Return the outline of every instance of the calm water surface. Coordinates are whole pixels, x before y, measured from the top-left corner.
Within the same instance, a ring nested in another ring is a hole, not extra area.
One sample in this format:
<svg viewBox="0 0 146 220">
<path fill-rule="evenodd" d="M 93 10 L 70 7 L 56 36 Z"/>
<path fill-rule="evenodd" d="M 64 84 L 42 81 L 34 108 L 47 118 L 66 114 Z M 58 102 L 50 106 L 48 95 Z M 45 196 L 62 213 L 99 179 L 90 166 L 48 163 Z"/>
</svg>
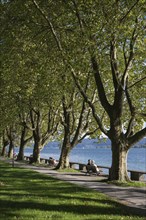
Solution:
<svg viewBox="0 0 146 220">
<path fill-rule="evenodd" d="M 106 166 L 111 166 L 111 163 L 112 153 L 110 148 L 92 148 L 92 147 L 87 149 L 85 148 L 75 148 L 71 151 L 70 156 L 70 161 L 74 162 L 87 163 L 88 158 L 89 159 L 94 159 L 97 165 Z M 146 148 L 131 148 L 129 151 L 128 155 L 127 162 L 128 169 L 137 170 L 146 171 Z M 50 144 L 49 145 L 44 147 L 44 148 L 41 152 L 41 157 L 45 158 L 54 157 L 55 159 L 59 159 L 60 153 L 60 149 L 56 147 L 52 147 L 50 142 Z M 32 152 L 32 148 L 28 147 L 26 148 L 25 149 L 25 155 L 29 156 Z M 18 149 L 15 149 L 16 153 L 18 152 Z"/>
</svg>

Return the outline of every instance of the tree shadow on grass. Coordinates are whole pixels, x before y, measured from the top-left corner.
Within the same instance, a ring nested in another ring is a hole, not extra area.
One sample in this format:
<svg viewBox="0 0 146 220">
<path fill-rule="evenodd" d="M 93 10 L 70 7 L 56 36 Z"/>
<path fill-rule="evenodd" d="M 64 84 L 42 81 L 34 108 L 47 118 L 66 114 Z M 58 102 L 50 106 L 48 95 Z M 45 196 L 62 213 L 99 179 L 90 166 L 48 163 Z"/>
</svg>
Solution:
<svg viewBox="0 0 146 220">
<path fill-rule="evenodd" d="M 36 172 L 22 169 L 18 168 L 14 169 L 6 168 L 5 166 L 4 172 L 1 172 L 3 181 L 6 177 L 7 181 L 12 181 L 12 184 L 6 186 L 6 189 L 2 186 L 3 192 L 8 199 L 1 200 L 1 215 L 6 216 L 5 219 L 13 214 L 15 216 L 19 210 L 29 209 L 30 213 L 34 210 L 44 211 L 49 212 L 58 212 L 75 213 L 76 215 L 80 215 L 84 214 L 89 215 L 93 214 L 98 215 L 120 215 L 127 216 L 125 215 L 140 216 L 145 216 L 145 213 L 141 212 L 136 212 L 128 207 L 120 204 L 116 202 L 105 197 L 100 196 L 100 199 L 98 199 L 98 195 L 96 191 L 97 198 L 90 198 L 90 194 L 91 190 L 81 187 L 59 180 L 53 178 L 44 174 L 40 174 Z M 25 196 L 25 201 L 21 201 L 20 197 L 22 197 Z M 8 194 L 5 194 L 4 190 L 7 190 Z M 51 200 L 52 201 L 57 204 L 51 204 Z M 13 188 L 16 191 L 13 195 Z M 15 189 L 15 181 L 17 187 Z M 46 198 L 44 203 L 43 198 Z M 79 194 L 82 193 L 82 196 Z M 16 193 L 18 190 L 18 194 Z M 9 200 L 13 199 L 13 201 Z"/>
<path fill-rule="evenodd" d="M 23 209 L 27 209 L 30 213 L 37 210 L 37 211 L 42 212 L 42 216 L 44 212 L 44 211 L 49 213 L 53 212 L 53 213 L 57 212 L 64 213 L 72 213 L 76 215 L 107 215 L 128 216 L 127 211 L 123 209 L 123 212 L 121 213 L 120 207 L 113 208 L 111 205 L 111 207 L 107 206 L 108 207 L 104 206 L 98 205 L 100 206 L 91 205 L 88 203 L 84 205 L 68 204 L 61 204 L 61 200 L 59 204 L 49 204 L 37 202 L 30 201 L 26 201 L 20 202 L 22 201 L 16 202 L 18 201 L 13 201 L 1 200 L 1 215 L 5 216 L 6 220 L 10 215 L 12 216 L 16 216 L 18 212 L 20 216 L 20 214 Z M 109 203 L 112 201 L 108 201 L 107 199 L 107 203 Z"/>
<path fill-rule="evenodd" d="M 118 203 L 115 201 L 105 197 L 103 199 L 93 198 L 88 197 L 87 195 L 81 196 L 78 193 L 72 196 L 71 198 L 70 193 L 71 193 L 69 189 L 64 189 L 60 191 L 60 187 L 59 189 L 56 189 L 53 193 L 51 190 L 45 191 L 45 195 L 44 193 L 30 193 L 30 192 L 26 194 L 25 193 L 19 194 L 2 193 L 1 196 L 5 196 L 9 197 L 15 201 L 3 200 L 5 199 L 1 200 L 0 204 L 1 210 L 1 214 L 8 216 L 16 212 L 16 214 L 18 210 L 27 209 L 31 212 L 31 210 L 35 210 L 51 212 L 60 212 L 73 213 L 79 215 L 85 214 L 88 215 L 94 214 L 97 215 L 119 215 L 126 216 L 130 215 L 135 216 L 145 216 L 145 210 L 134 209 Z M 23 198 L 21 197 L 25 197 L 25 200 L 29 200 L 27 201 L 19 201 Z M 51 204 L 51 200 L 52 201 L 57 204 Z M 76 203 L 81 203 L 84 205 L 80 205 Z M 44 203 L 42 200 L 45 198 Z"/>
</svg>

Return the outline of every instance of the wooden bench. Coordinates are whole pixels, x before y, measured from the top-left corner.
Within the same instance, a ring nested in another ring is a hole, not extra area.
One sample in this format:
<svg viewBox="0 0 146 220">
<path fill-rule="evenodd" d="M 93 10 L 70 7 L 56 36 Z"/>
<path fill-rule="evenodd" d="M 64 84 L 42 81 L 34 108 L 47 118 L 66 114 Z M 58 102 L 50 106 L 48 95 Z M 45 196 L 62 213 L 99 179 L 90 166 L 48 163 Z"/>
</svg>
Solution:
<svg viewBox="0 0 146 220">
<path fill-rule="evenodd" d="M 49 163 L 49 159 L 41 158 L 40 157 L 40 162 L 43 163 L 48 164 Z"/>
<path fill-rule="evenodd" d="M 77 168 L 78 165 L 78 169 L 82 171 L 86 171 L 87 172 L 86 166 L 88 165 L 86 164 L 75 162 L 69 162 L 70 166 L 70 168 L 75 168 L 73 169 Z M 111 167 L 104 167 L 104 168 L 108 168 L 108 169 Z M 99 166 L 98 166 L 98 168 L 103 168 Z M 100 172 L 103 172 L 101 169 L 100 170 Z M 92 172 L 91 171 L 91 173 L 92 173 Z"/>
<path fill-rule="evenodd" d="M 130 171 L 130 179 L 132 180 L 143 181 L 145 178 L 146 172 L 142 171 L 134 170 L 128 170 L 129 173 Z"/>
<path fill-rule="evenodd" d="M 79 170 L 83 170 L 86 171 L 86 164 L 75 162 L 69 162 L 70 166 L 70 168 L 77 168 L 77 166 Z"/>
</svg>

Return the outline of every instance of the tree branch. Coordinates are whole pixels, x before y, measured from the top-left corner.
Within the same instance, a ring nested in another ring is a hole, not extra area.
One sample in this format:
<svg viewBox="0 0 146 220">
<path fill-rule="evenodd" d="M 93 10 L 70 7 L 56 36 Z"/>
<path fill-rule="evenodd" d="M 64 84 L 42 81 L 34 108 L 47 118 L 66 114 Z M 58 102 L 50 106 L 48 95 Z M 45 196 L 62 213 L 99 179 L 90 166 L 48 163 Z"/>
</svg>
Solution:
<svg viewBox="0 0 146 220">
<path fill-rule="evenodd" d="M 33 2 L 35 6 L 44 18 L 46 21 L 52 33 L 52 35 L 53 35 L 57 45 L 60 51 L 62 51 L 62 47 L 59 39 L 58 38 L 58 37 L 54 28 L 50 20 L 45 14 L 45 13 L 40 7 L 36 1 L 37 0 L 32 0 L 32 2 Z"/>
<path fill-rule="evenodd" d="M 30 117 L 32 126 L 31 130 L 32 128 L 33 131 L 34 132 L 36 128 L 34 120 L 34 118 L 33 113 L 31 108 L 30 113 Z"/>
<path fill-rule="evenodd" d="M 72 0 L 73 3 L 75 8 L 75 11 L 79 24 L 82 34 L 84 34 L 84 29 L 83 31 L 84 27 L 83 29 L 83 23 L 81 18 L 80 15 L 77 5 L 75 0 Z"/>
<path fill-rule="evenodd" d="M 124 58 L 125 66 L 127 66 L 127 58 L 125 50 L 126 44 L 126 38 L 124 41 L 123 48 L 123 52 Z"/>
<path fill-rule="evenodd" d="M 132 35 L 130 43 L 129 48 L 130 51 L 128 61 L 124 64 L 126 64 L 123 76 L 121 82 L 121 84 L 123 88 L 124 91 L 126 87 L 127 78 L 129 73 L 130 68 L 131 68 L 134 55 L 134 47 L 137 37 L 136 33 L 137 25 L 137 17 L 136 19 L 136 24 L 134 29 Z"/>
<path fill-rule="evenodd" d="M 146 137 L 146 128 L 143 128 L 143 129 L 136 133 L 132 136 L 131 135 L 128 139 L 128 148 L 129 148 L 133 145 L 135 144 L 143 138 Z"/>
<path fill-rule="evenodd" d="M 79 119 L 78 124 L 74 137 L 72 141 L 72 143 L 74 146 L 76 142 L 80 133 L 81 128 L 83 119 L 83 115 L 85 110 L 85 101 L 83 101 L 82 105 L 82 109 L 81 110 Z"/>
<path fill-rule="evenodd" d="M 125 91 L 126 96 L 130 111 L 131 115 L 131 118 L 129 122 L 128 128 L 126 133 L 126 137 L 128 137 L 132 135 L 133 134 L 133 130 L 135 117 L 135 108 L 133 104 L 132 103 L 132 102 L 129 91 L 128 92 L 127 86 Z M 127 84 L 128 86 L 128 78 L 127 80 Z"/>
<path fill-rule="evenodd" d="M 130 94 L 127 88 L 126 88 L 125 92 L 127 100 L 131 114 L 131 116 L 135 116 L 135 108 L 133 104 L 132 105 L 132 101 L 130 95 Z"/>
<path fill-rule="evenodd" d="M 96 113 L 95 108 L 93 104 L 88 98 L 86 94 L 82 88 L 80 84 L 77 79 L 77 77 L 72 67 L 71 71 L 72 70 L 71 72 L 74 79 L 75 83 L 81 94 L 85 100 L 86 104 L 87 102 L 90 107 L 91 107 L 93 116 L 98 124 L 101 130 L 104 134 L 108 136 L 108 132 L 107 131 L 104 127 L 99 117 Z"/>
<path fill-rule="evenodd" d="M 117 87 L 119 83 L 117 82 L 119 82 L 118 77 L 119 74 L 117 62 L 116 49 L 115 43 L 116 44 L 115 40 L 114 39 L 111 43 L 110 50 L 110 59 L 112 74 L 114 86 L 115 90 L 117 90 Z"/>
<path fill-rule="evenodd" d="M 137 0 L 126 13 L 120 20 L 120 23 L 124 21 L 124 20 L 135 6 L 138 4 L 139 0 Z"/>
<path fill-rule="evenodd" d="M 125 135 L 126 137 L 130 137 L 132 134 L 133 136 L 134 130 L 133 131 L 134 126 L 134 122 L 135 118 L 136 117 L 132 116 L 129 122 L 129 123 L 126 134 Z"/>
<path fill-rule="evenodd" d="M 133 85 L 128 86 L 127 90 L 128 89 L 131 88 L 140 82 L 146 79 L 146 76 L 144 76 L 144 77 L 132 84 Z"/>
<path fill-rule="evenodd" d="M 28 141 L 32 140 L 33 136 L 28 137 L 30 138 L 25 139 L 24 143 L 26 144 Z"/>
<path fill-rule="evenodd" d="M 108 101 L 106 97 L 104 88 L 100 75 L 99 69 L 95 56 L 92 56 L 91 59 L 91 61 L 94 73 L 94 76 L 97 87 L 99 98 L 100 101 L 103 107 L 108 114 L 109 115 L 110 115 L 111 107 L 111 106 Z"/>
<path fill-rule="evenodd" d="M 82 141 L 84 138 L 93 134 L 98 130 L 101 129 L 99 127 L 95 129 L 94 130 L 89 132 L 89 131 L 84 134 L 78 141 L 78 143 Z"/>
</svg>

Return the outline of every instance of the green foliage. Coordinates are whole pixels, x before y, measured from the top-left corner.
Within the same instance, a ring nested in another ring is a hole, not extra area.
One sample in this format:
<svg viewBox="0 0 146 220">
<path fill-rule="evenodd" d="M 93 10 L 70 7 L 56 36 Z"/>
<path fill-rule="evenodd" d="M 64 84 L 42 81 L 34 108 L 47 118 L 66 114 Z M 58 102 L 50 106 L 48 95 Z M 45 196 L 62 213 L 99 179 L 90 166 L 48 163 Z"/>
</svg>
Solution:
<svg viewBox="0 0 146 220">
<path fill-rule="evenodd" d="M 110 120 L 108 115 L 104 110 L 99 100 L 91 64 L 91 56 L 96 55 L 102 80 L 107 98 L 110 104 L 113 105 L 115 96 L 115 91 L 111 69 L 111 59 L 110 54 L 111 42 L 114 38 L 116 49 L 116 60 L 118 68 L 117 79 L 121 81 L 125 69 L 125 65 L 131 52 L 130 44 L 133 34 L 136 38 L 136 42 L 134 45 L 134 57 L 132 67 L 129 71 L 128 75 L 128 80 L 129 92 L 136 110 L 136 115 L 135 132 L 143 127 L 144 117 L 140 114 L 146 112 L 145 91 L 144 80 L 140 81 L 145 75 L 145 58 L 146 50 L 144 46 L 146 41 L 144 32 L 145 30 L 145 16 L 144 18 L 145 6 L 144 1 L 140 1 L 135 5 L 135 0 L 127 1 L 117 1 L 111 0 L 97 1 L 74 1 L 70 0 L 66 1 L 36 1 L 40 9 L 35 6 L 34 1 L 27 0 L 22 3 L 18 1 L 11 1 L 6 4 L 1 4 L 1 25 L 2 29 L 1 34 L 2 39 L 1 44 L 2 75 L 0 79 L 2 83 L 1 92 L 3 99 L 0 107 L 2 113 L 1 117 L 2 131 L 8 123 L 8 125 L 17 119 L 19 113 L 29 113 L 31 101 L 31 107 L 37 110 L 41 110 L 45 116 L 49 107 L 57 109 L 61 102 L 63 94 L 66 98 L 67 104 L 69 106 L 72 94 L 75 88 L 75 84 L 72 78 L 70 66 L 72 66 L 76 74 L 77 79 L 84 91 L 88 79 L 88 87 L 86 91 L 87 96 L 91 102 L 95 90 L 96 96 L 94 103 L 96 113 L 103 122 L 104 127 L 110 130 Z M 126 97 L 124 99 L 122 117 L 121 117 L 123 128 L 127 129 L 131 115 Z M 75 111 L 76 119 L 80 112 L 82 99 L 78 93 L 73 104 Z M 90 119 L 90 130 L 98 124 L 92 119 Z M 61 44 L 62 49 L 58 48 L 57 41 Z M 63 115 L 60 109 L 58 115 Z M 49 22 L 50 21 L 53 27 L 53 32 Z M 98 132 L 99 136 L 102 133 Z"/>
</svg>

